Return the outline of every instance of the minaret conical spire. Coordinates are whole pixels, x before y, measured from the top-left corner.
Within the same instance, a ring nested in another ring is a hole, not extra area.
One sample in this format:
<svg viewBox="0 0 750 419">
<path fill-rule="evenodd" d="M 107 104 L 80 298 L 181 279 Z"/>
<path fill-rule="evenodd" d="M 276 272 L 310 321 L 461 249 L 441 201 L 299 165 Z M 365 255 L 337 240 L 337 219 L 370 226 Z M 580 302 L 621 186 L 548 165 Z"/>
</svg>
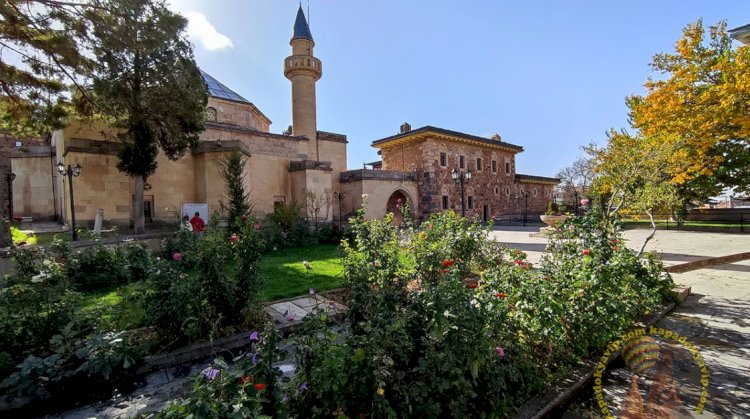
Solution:
<svg viewBox="0 0 750 419">
<path fill-rule="evenodd" d="M 301 4 L 300 5 L 297 14 L 293 30 L 292 40 L 297 39 L 305 39 L 314 42 L 308 23 L 303 11 Z"/>
</svg>

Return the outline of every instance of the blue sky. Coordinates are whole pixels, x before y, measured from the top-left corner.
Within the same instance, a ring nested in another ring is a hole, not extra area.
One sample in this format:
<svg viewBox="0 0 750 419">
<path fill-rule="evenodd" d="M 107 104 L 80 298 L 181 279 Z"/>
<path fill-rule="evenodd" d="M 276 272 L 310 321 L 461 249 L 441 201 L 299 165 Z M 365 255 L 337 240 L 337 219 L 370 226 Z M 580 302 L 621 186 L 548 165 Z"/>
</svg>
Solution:
<svg viewBox="0 0 750 419">
<path fill-rule="evenodd" d="M 659 76 L 649 70 L 652 55 L 672 50 L 685 25 L 700 18 L 709 25 L 725 19 L 730 29 L 750 22 L 750 1 L 694 1 L 686 0 L 642 1 L 506 1 L 310 0 L 310 28 L 316 43 L 314 54 L 323 62 L 323 78 L 317 83 L 318 129 L 348 135 L 348 168 L 379 159 L 370 142 L 397 133 L 401 123 L 409 122 L 413 128 L 430 125 L 486 137 L 498 132 L 506 141 L 526 148 L 516 159 L 520 173 L 553 176 L 581 154 L 580 146 L 593 142 L 604 144 L 607 129 L 627 127 L 626 95 L 643 92 L 643 84 L 649 76 Z M 291 87 L 282 70 L 283 59 L 290 54 L 289 41 L 299 1 L 280 0 L 171 0 L 172 7 L 191 18 L 190 32 L 200 67 L 252 102 L 274 122 L 270 131 L 280 133 L 291 123 Z"/>
</svg>

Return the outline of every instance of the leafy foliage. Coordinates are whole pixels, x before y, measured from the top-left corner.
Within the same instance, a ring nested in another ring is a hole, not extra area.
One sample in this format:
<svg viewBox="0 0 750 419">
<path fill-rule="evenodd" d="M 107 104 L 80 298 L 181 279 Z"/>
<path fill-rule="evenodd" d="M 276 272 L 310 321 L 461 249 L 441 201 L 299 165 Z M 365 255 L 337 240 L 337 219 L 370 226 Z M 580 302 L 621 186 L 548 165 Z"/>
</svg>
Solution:
<svg viewBox="0 0 750 419">
<path fill-rule="evenodd" d="M 248 216 L 252 208 L 250 201 L 250 195 L 245 186 L 244 179 L 246 175 L 245 172 L 246 158 L 240 151 L 233 151 L 220 160 L 218 164 L 218 170 L 225 184 L 225 197 L 227 202 L 221 201 L 220 204 L 222 209 L 227 211 L 229 222 L 233 225 L 240 224 L 242 216 Z"/>
<path fill-rule="evenodd" d="M 665 172 L 672 184 L 679 186 L 688 198 L 703 198 L 715 195 L 723 187 L 736 187 L 747 192 L 750 182 L 750 85 L 746 82 L 750 77 L 750 47 L 742 46 L 734 49 L 724 21 L 706 28 L 699 19 L 685 28 L 672 53 L 660 53 L 654 56 L 651 67 L 664 76 L 646 81 L 646 96 L 633 95 L 628 100 L 632 125 L 645 136 L 672 145 L 672 154 Z"/>
</svg>

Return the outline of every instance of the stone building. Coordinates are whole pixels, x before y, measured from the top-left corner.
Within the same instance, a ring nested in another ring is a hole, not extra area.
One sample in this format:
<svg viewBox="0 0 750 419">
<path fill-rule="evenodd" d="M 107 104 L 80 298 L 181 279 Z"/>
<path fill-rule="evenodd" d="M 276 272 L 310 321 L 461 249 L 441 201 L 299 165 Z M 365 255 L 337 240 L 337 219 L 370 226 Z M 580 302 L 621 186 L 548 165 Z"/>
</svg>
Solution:
<svg viewBox="0 0 750 419">
<path fill-rule="evenodd" d="M 206 127 L 197 146 L 179 161 L 171 161 L 159 154 L 157 172 L 146 180 L 144 210 L 147 221 L 161 220 L 176 222 L 185 203 L 206 203 L 210 212 L 217 211 L 224 192 L 224 183 L 219 174 L 217 162 L 231 151 L 240 151 L 247 157 L 245 182 L 258 215 L 267 214 L 279 203 L 305 204 L 308 190 L 328 203 L 319 218 L 337 221 L 350 215 L 360 206 L 363 194 L 369 195 L 367 214 L 374 219 L 395 211 L 399 202 L 409 202 L 418 219 L 448 208 L 461 212 L 460 187 L 451 179 L 451 170 L 472 171 L 472 178 L 464 187 L 466 215 L 476 214 L 485 219 L 543 212 L 557 179 L 516 174 L 515 156 L 523 148 L 500 140 L 499 136 L 489 139 L 429 126 L 413 130 L 405 123 L 399 134 L 372 142 L 383 158 L 370 169 L 347 170 L 346 135 L 318 130 L 316 110 L 316 82 L 323 74 L 322 62 L 312 53 L 315 45 L 308 23 L 300 6 L 294 23 L 290 56 L 283 61 L 283 74 L 290 80 L 292 93 L 292 127 L 283 134 L 270 133 L 271 121 L 252 103 L 208 74 L 202 73 L 209 92 Z M 103 209 L 106 224 L 130 225 L 134 218 L 134 181 L 116 169 L 118 145 L 111 128 L 94 122 L 74 121 L 66 128 L 52 133 L 48 140 L 26 147 L 15 147 L 9 160 L 16 177 L 13 192 L 16 214 L 65 222 L 71 217 L 68 178 L 58 174 L 55 164 L 82 165 L 82 174 L 73 178 L 75 219 L 86 224 L 93 221 L 98 209 Z"/>
<path fill-rule="evenodd" d="M 399 134 L 374 141 L 371 145 L 378 149 L 383 160 L 372 163 L 374 174 L 364 170 L 359 175 L 362 180 L 377 179 L 382 183 L 387 179 L 402 186 L 385 197 L 376 193 L 377 207 L 392 211 L 398 201 L 404 202 L 409 201 L 417 218 L 424 219 L 432 213 L 449 209 L 485 220 L 520 217 L 524 214 L 539 214 L 544 212 L 548 202 L 554 198 L 554 187 L 559 183 L 559 179 L 519 174 L 516 170 L 515 155 L 523 151 L 522 147 L 505 142 L 497 133 L 490 139 L 440 128 L 428 126 L 412 130 L 407 122 L 401 126 Z M 342 182 L 354 180 L 355 175 L 348 178 L 342 177 Z M 461 177 L 465 178 L 462 193 Z"/>
</svg>

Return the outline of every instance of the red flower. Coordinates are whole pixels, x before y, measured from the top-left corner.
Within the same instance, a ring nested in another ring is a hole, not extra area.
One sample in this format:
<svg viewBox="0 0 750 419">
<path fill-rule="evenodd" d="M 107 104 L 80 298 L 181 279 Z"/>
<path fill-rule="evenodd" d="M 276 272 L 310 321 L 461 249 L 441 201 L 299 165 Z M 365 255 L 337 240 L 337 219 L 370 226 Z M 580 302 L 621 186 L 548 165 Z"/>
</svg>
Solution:
<svg viewBox="0 0 750 419">
<path fill-rule="evenodd" d="M 520 265 L 524 263 L 523 260 L 522 260 L 518 259 L 520 260 L 515 260 L 514 263 L 518 265 Z"/>
<path fill-rule="evenodd" d="M 619 243 L 619 240 L 618 239 L 614 239 L 613 238 L 612 243 L 615 244 Z"/>
<path fill-rule="evenodd" d="M 439 271 L 441 274 L 445 274 L 448 273 L 448 270 L 446 269 L 442 269 Z"/>
<path fill-rule="evenodd" d="M 183 254 L 178 252 L 177 252 L 173 254 L 173 259 L 176 261 L 181 261 L 183 257 Z"/>
<path fill-rule="evenodd" d="M 446 259 L 442 261 L 442 266 L 447 268 L 453 265 L 454 263 L 454 261 L 449 259 Z"/>
<path fill-rule="evenodd" d="M 588 255 L 590 254 L 590 250 L 588 249 L 584 249 L 582 253 L 584 255 Z"/>
<path fill-rule="evenodd" d="M 258 383 L 254 386 L 256 390 L 261 391 L 265 389 L 266 389 L 267 385 L 262 383 Z"/>
<path fill-rule="evenodd" d="M 230 242 L 234 244 L 235 243 L 237 243 L 238 239 L 237 235 L 233 234 L 232 234 L 230 238 Z"/>
<path fill-rule="evenodd" d="M 502 299 L 506 297 L 506 294 L 502 292 L 499 292 L 495 294 L 495 296 Z"/>
<path fill-rule="evenodd" d="M 250 376 L 244 375 L 239 378 L 239 383 L 242 385 L 251 384 L 255 381 L 254 380 L 253 376 Z"/>
<path fill-rule="evenodd" d="M 473 289 L 477 288 L 478 284 L 475 282 L 470 282 L 465 285 L 469 288 L 472 289 Z"/>
<path fill-rule="evenodd" d="M 247 222 L 248 217 L 246 215 L 242 215 L 240 218 L 241 222 L 245 223 L 246 222 Z"/>
</svg>

